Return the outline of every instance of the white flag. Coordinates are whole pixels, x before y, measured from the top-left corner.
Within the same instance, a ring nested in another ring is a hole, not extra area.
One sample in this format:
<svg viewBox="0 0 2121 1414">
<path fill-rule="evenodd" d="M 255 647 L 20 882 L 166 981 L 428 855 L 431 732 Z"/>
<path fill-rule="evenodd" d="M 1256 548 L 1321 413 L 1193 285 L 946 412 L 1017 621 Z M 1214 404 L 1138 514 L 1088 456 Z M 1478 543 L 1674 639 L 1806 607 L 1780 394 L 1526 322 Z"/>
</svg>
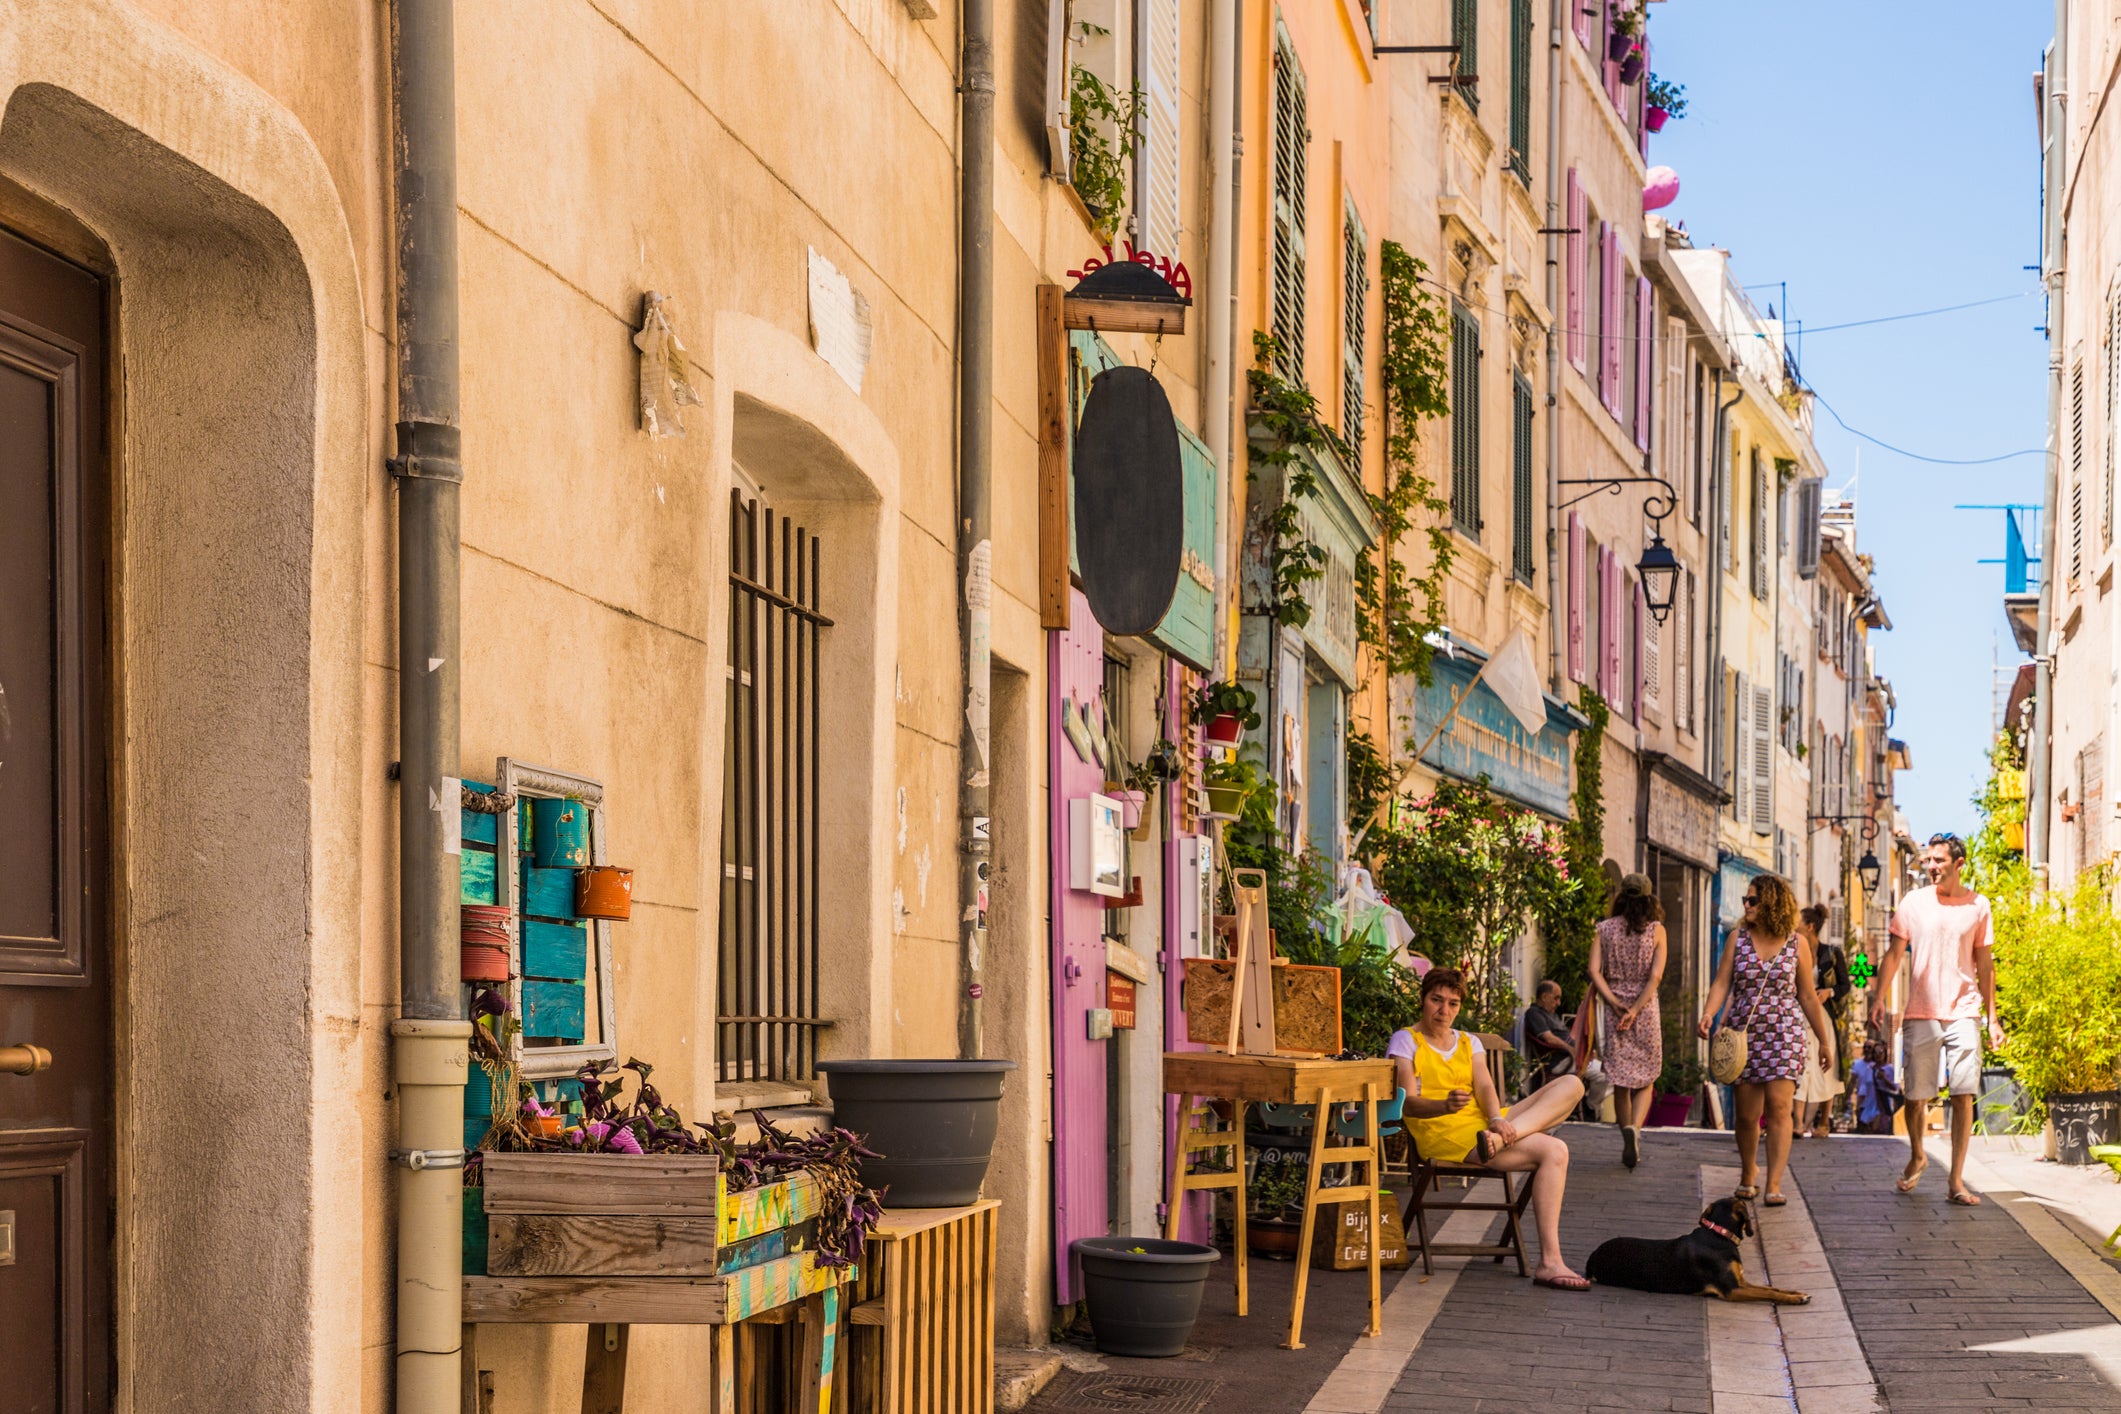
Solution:
<svg viewBox="0 0 2121 1414">
<path fill-rule="evenodd" d="M 1521 628 L 1512 632 L 1487 664 L 1481 680 L 1498 697 L 1529 733 L 1537 735 L 1546 725 L 1547 714 L 1540 674 L 1529 639 Z"/>
</svg>

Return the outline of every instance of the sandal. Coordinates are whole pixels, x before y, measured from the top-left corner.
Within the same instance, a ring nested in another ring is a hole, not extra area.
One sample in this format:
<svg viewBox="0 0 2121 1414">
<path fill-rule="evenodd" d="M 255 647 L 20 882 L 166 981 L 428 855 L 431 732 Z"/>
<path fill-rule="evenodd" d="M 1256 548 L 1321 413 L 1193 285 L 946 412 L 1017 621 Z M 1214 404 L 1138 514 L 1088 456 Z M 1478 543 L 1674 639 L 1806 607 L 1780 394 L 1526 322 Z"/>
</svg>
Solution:
<svg viewBox="0 0 2121 1414">
<path fill-rule="evenodd" d="M 1475 1151 L 1482 1164 L 1488 1164 L 1505 1147 L 1491 1131 L 1483 1130 L 1476 1135 Z"/>
<path fill-rule="evenodd" d="M 1533 1277 L 1533 1285 L 1557 1290 L 1573 1292 L 1588 1292 L 1593 1284 L 1588 1278 L 1575 1275 L 1558 1277 Z"/>
<path fill-rule="evenodd" d="M 1928 1165 L 1928 1161 L 1926 1156 L 1912 1174 L 1905 1176 L 1896 1182 L 1896 1191 L 1905 1194 L 1913 1192 Z"/>
<path fill-rule="evenodd" d="M 1734 1189 L 1732 1196 L 1736 1199 L 1751 1201 L 1757 1199 L 1759 1195 L 1759 1189 L 1757 1185 L 1745 1184 Z"/>
<path fill-rule="evenodd" d="M 1980 1196 L 1965 1189 L 1959 1189 L 1948 1194 L 1948 1202 L 1956 1205 L 1968 1207 L 1976 1207 L 1981 1206 L 1983 1201 Z"/>
<path fill-rule="evenodd" d="M 1764 1207 L 1775 1208 L 1786 1206 L 1787 1202 L 1786 1195 L 1779 1193 L 1772 1193 L 1767 1195 L 1761 1200 Z"/>
</svg>

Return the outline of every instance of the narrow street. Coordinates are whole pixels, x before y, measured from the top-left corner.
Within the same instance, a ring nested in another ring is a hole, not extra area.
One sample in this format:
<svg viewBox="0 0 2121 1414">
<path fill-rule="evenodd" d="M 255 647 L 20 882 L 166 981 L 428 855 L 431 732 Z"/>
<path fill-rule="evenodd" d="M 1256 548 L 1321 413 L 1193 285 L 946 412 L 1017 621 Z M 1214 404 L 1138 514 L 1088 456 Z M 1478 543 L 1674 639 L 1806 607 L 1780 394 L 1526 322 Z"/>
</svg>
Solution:
<svg viewBox="0 0 2121 1414">
<path fill-rule="evenodd" d="M 1952 1409 L 2121 1410 L 2121 1275 L 2035 1201 L 2007 1189 L 1975 1159 L 1968 1177 L 1990 1200 L 1973 1210 L 1945 1203 L 1941 1143 L 1916 1195 L 1893 1191 L 1906 1152 L 1901 1139 L 1844 1136 L 1795 1144 L 1786 1209 L 1760 1211 L 1761 1238 L 1746 1245 L 1748 1279 L 1810 1291 L 1813 1302 L 1800 1308 L 1736 1305 L 1602 1288 L 1580 1295 L 1534 1288 L 1507 1264 L 1440 1258 L 1436 1277 L 1387 1272 L 1386 1334 L 1375 1343 L 1352 1338 L 1362 1323 L 1362 1273 L 1313 1272 L 1305 1351 L 1280 1350 L 1292 1267 L 1254 1261 L 1250 1317 L 1236 1319 L 1229 1271 L 1217 1272 L 1191 1346 L 1179 1361 L 1122 1360 L 1071 1347 L 1072 1363 L 1030 1407 L 1034 1410 L 1238 1411 L 1248 1414 L 1355 1414 L 1359 1411 L 1625 1408 L 1731 1414 Z M 1676 1236 L 1690 1227 L 1707 1193 L 1720 1197 L 1737 1176 L 1729 1135 L 1705 1131 L 1650 1131 L 1642 1166 L 1631 1174 L 1616 1162 L 1618 1142 L 1610 1128 L 1564 1126 L 1573 1154 L 1565 1231 L 1573 1263 L 1611 1235 Z M 1377 1357 L 1417 1340 L 1403 1366 Z"/>
</svg>

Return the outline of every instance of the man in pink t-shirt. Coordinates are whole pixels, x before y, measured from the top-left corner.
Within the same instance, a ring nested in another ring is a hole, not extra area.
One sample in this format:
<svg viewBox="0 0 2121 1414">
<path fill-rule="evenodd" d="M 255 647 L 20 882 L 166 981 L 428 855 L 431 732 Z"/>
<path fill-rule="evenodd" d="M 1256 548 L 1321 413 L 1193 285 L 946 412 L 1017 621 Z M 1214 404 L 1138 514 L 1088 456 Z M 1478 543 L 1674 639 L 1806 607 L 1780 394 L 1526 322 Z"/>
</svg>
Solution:
<svg viewBox="0 0 2121 1414">
<path fill-rule="evenodd" d="M 1942 1089 L 1948 1090 L 1951 1121 L 1951 1165 L 1947 1195 L 1954 1204 L 1977 1206 L 1982 1200 L 1964 1186 L 1963 1167 L 1970 1141 L 1984 1035 L 1990 1046 L 2001 1046 L 2005 1036 L 1996 1019 L 1990 904 L 1961 880 L 1966 848 L 1957 836 L 1945 833 L 1930 838 L 1922 862 L 1933 884 L 1903 897 L 1890 923 L 1891 944 L 1881 967 L 1869 1021 L 1874 1035 L 1885 1031 L 1887 994 L 1903 960 L 1908 966 L 1908 998 L 1902 1021 L 1907 1132 L 1911 1154 L 1897 1189 L 1911 1193 L 1928 1161 L 1923 1145 L 1927 1103 Z"/>
</svg>

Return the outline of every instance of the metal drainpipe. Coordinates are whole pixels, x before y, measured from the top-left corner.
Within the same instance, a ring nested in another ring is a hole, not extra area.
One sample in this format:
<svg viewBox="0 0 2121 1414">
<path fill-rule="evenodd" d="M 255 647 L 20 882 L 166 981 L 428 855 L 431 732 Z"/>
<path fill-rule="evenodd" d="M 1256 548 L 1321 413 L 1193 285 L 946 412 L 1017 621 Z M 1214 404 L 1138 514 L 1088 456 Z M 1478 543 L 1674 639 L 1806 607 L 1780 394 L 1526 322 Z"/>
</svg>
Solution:
<svg viewBox="0 0 2121 1414">
<path fill-rule="evenodd" d="M 958 1046 L 961 1059 L 983 1056 L 983 978 L 990 873 L 991 461 L 993 374 L 993 157 L 994 135 L 993 0 L 964 0 L 962 15 L 960 169 L 959 534 L 965 698 L 960 777 L 960 891 L 962 946 Z"/>
<path fill-rule="evenodd" d="M 1730 470 L 1728 447 L 1728 413 L 1744 399 L 1743 388 L 1734 388 L 1734 397 L 1726 404 L 1722 399 L 1724 372 L 1719 368 L 1715 371 L 1712 394 L 1716 410 L 1712 426 L 1711 504 L 1715 527 L 1712 545 L 1707 645 L 1711 651 L 1705 655 L 1715 676 L 1708 693 L 1711 777 L 1721 788 L 1725 766 L 1723 726 L 1725 718 L 1723 658 L 1721 636 L 1724 562 L 1727 556 L 1729 527 L 1722 512 Z"/>
<path fill-rule="evenodd" d="M 1205 274 L 1205 364 L 1203 376 L 1203 436 L 1216 469 L 1216 507 L 1227 519 L 1232 505 L 1232 437 L 1236 304 L 1235 263 L 1237 38 L 1241 0 L 1210 0 L 1207 70 L 1208 108 L 1208 221 L 1204 236 Z M 1226 673 L 1230 648 L 1230 598 L 1235 586 L 1235 561 L 1227 525 L 1216 536 L 1214 662 Z"/>
<path fill-rule="evenodd" d="M 2066 89 L 2067 0 L 2056 0 L 2056 36 L 2049 49 L 2044 97 L 2045 102 L 2046 170 L 2043 184 L 2044 228 L 2043 273 L 2049 295 L 2046 321 L 2049 341 L 2048 434 L 2043 480 L 2042 573 L 2036 620 L 2035 665 L 2035 708 L 2028 754 L 2027 857 L 2037 888 L 2045 889 L 2049 872 L 2050 820 L 2053 808 L 2051 745 L 2053 670 L 2053 592 L 2059 483 L 2060 432 L 2063 401 L 2063 336 L 2065 305 L 2064 229 L 2060 200 L 2067 174 Z"/>
<path fill-rule="evenodd" d="M 453 0 L 398 0 L 391 14 L 397 259 L 398 455 L 391 463 L 398 491 L 400 754 L 400 1019 L 392 1023 L 393 1075 L 398 1097 L 397 1204 L 396 1408 L 403 1414 L 451 1414 L 459 1408 L 461 1321 L 461 1181 L 464 1095 L 470 1030 L 460 994 L 459 857 L 453 844 L 459 800 L 459 432 L 456 165 Z"/>
<path fill-rule="evenodd" d="M 1568 4 L 1573 0 L 1552 0 L 1550 11 L 1547 136 L 1546 273 L 1544 293 L 1550 321 L 1546 358 L 1547 449 L 1546 492 L 1548 511 L 1547 544 L 1547 591 L 1549 618 L 1549 677 L 1552 690 L 1559 697 L 1564 687 L 1565 587 L 1561 575 L 1561 521 L 1559 483 L 1562 443 L 1560 417 L 1565 312 L 1562 305 L 1562 225 L 1567 216 L 1560 203 L 1563 188 L 1561 100 Z"/>
</svg>

